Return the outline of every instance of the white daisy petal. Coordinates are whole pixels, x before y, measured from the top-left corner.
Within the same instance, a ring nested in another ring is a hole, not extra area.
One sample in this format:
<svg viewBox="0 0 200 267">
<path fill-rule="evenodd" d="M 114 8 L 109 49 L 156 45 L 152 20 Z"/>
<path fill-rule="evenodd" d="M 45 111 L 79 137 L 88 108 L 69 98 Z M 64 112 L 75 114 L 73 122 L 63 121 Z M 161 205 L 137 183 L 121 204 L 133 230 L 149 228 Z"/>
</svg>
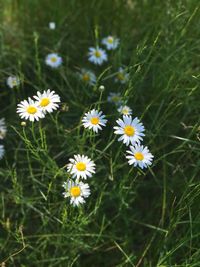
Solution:
<svg viewBox="0 0 200 267">
<path fill-rule="evenodd" d="M 36 100 L 36 105 L 37 105 L 41 108 L 42 112 L 46 113 L 46 112 L 50 113 L 57 109 L 58 109 L 59 105 L 57 104 L 61 102 L 60 99 L 59 95 L 55 94 L 55 92 L 54 91 L 50 91 L 50 89 L 47 89 L 49 90 L 42 92 L 44 93 L 37 92 L 37 95 L 33 96 Z"/>
<path fill-rule="evenodd" d="M 103 63 L 103 62 L 108 60 L 107 57 L 106 51 L 102 49 L 97 47 L 98 48 L 90 47 L 89 49 L 88 56 L 88 60 L 93 63 L 97 65 L 102 65 Z"/>
<path fill-rule="evenodd" d="M 91 85 L 91 86 L 95 85 L 96 81 L 96 75 L 91 71 L 86 69 L 81 69 L 79 74 L 78 72 L 79 79 L 85 84 Z"/>
<path fill-rule="evenodd" d="M 8 77 L 6 82 L 9 87 L 12 88 L 19 86 L 20 82 L 20 81 L 19 77 L 15 76 L 12 76 Z"/>
<path fill-rule="evenodd" d="M 118 112 L 122 114 L 123 115 L 131 115 L 132 113 L 132 109 L 129 107 L 125 105 L 124 106 L 122 105 L 118 108 Z"/>
<path fill-rule="evenodd" d="M 48 54 L 46 57 L 45 61 L 46 65 L 47 65 L 53 68 L 58 68 L 62 63 L 62 58 L 55 53 L 50 53 L 52 54 Z"/>
<path fill-rule="evenodd" d="M 142 144 L 141 146 L 137 144 L 134 146 L 130 146 L 130 150 L 127 151 L 128 155 L 126 157 L 128 160 L 128 164 L 130 165 L 139 166 L 141 169 L 146 168 L 151 165 L 153 160 L 154 156 L 150 153 L 148 148 L 143 146 Z"/>
<path fill-rule="evenodd" d="M 78 179 L 81 178 L 85 179 L 88 177 L 86 176 L 91 177 L 94 172 L 95 174 L 95 165 L 93 161 L 86 156 L 82 155 L 74 155 L 74 159 L 69 159 L 70 163 L 67 166 L 67 170 L 73 177 Z"/>
<path fill-rule="evenodd" d="M 127 83 L 129 80 L 129 73 L 127 73 L 125 69 L 121 67 L 118 69 L 117 75 L 116 73 L 115 80 L 113 81 L 123 84 Z"/>
<path fill-rule="evenodd" d="M 115 122 L 120 126 L 115 126 L 114 129 L 115 130 L 114 133 L 122 136 L 117 140 L 120 141 L 121 141 L 128 146 L 131 143 L 133 145 L 143 140 L 144 133 L 144 127 L 140 121 L 136 118 L 133 120 L 131 116 L 125 115 L 123 115 L 123 120 L 119 119 Z"/>
<path fill-rule="evenodd" d="M 120 93 L 115 93 L 111 92 L 108 96 L 107 100 L 109 100 L 107 101 L 113 103 L 117 106 L 120 106 L 122 103 L 122 95 L 121 97 Z"/>
<path fill-rule="evenodd" d="M 115 50 L 119 45 L 119 39 L 115 37 L 111 36 L 107 36 L 109 37 L 103 38 L 102 43 L 104 45 L 105 45 L 107 50 Z"/>
<path fill-rule="evenodd" d="M 87 128 L 91 129 L 95 132 L 98 133 L 98 130 L 100 130 L 103 128 L 100 126 L 105 126 L 107 122 L 107 120 L 102 118 L 106 117 L 104 115 L 100 115 L 103 113 L 100 111 L 94 109 L 89 112 L 85 113 L 85 114 L 82 120 L 83 124 L 84 127 Z"/>
<path fill-rule="evenodd" d="M 90 194 L 90 189 L 88 184 L 82 182 L 69 180 L 69 181 L 64 183 L 63 186 L 65 188 L 65 192 L 63 194 L 64 197 L 70 197 L 70 204 L 72 204 L 74 206 L 79 206 L 79 204 L 81 204 L 85 203 L 85 198 L 87 198 Z"/>
<path fill-rule="evenodd" d="M 30 98 L 29 97 L 27 102 L 27 100 L 21 101 L 22 102 L 17 105 L 17 111 L 15 112 L 19 113 L 19 116 L 24 119 L 24 117 L 27 121 L 28 119 L 33 122 L 35 121 L 33 120 L 37 120 L 37 122 L 40 118 L 44 118 L 44 113 L 43 113 L 41 108 L 39 107 L 37 103 Z"/>
</svg>

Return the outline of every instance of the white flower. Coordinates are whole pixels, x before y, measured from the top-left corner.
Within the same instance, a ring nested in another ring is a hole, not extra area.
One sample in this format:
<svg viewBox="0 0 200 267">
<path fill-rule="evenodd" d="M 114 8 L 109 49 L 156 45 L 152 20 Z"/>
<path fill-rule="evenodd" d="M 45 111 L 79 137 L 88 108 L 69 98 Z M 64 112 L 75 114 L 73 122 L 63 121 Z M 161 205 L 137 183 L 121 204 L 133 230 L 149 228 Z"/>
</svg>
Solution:
<svg viewBox="0 0 200 267">
<path fill-rule="evenodd" d="M 123 120 L 121 119 L 119 119 L 116 121 L 119 126 L 116 126 L 114 127 L 115 131 L 114 133 L 122 136 L 117 140 L 120 141 L 121 141 L 128 146 L 130 142 L 133 145 L 135 145 L 135 143 L 140 143 L 141 140 L 143 140 L 144 133 L 143 133 L 145 129 L 144 128 L 143 124 L 141 123 L 137 117 L 133 119 L 132 118 L 132 117 L 127 115 L 123 115 Z"/>
<path fill-rule="evenodd" d="M 5 150 L 3 145 L 0 145 L 0 161 L 2 159 L 5 153 Z"/>
<path fill-rule="evenodd" d="M 20 83 L 20 81 L 19 77 L 15 76 L 11 76 L 7 78 L 7 85 L 11 88 L 17 87 Z"/>
<path fill-rule="evenodd" d="M 92 177 L 92 174 L 95 173 L 95 165 L 93 161 L 86 156 L 77 154 L 79 155 L 74 155 L 74 160 L 73 158 L 69 159 L 70 162 L 67 167 L 67 171 L 75 178 L 75 176 L 78 180 L 81 176 L 81 178 L 86 179 L 88 175 L 88 177 Z"/>
<path fill-rule="evenodd" d="M 109 95 L 107 99 L 109 103 L 110 102 L 113 103 L 117 106 L 121 105 L 122 103 L 122 95 L 121 97 L 120 93 L 115 93 L 111 92 L 110 94 L 109 92 Z"/>
<path fill-rule="evenodd" d="M 52 110 L 56 110 L 59 106 L 58 103 L 60 103 L 60 99 L 59 95 L 55 94 L 55 92 L 54 91 L 50 91 L 50 89 L 47 90 L 42 93 L 41 93 L 38 91 L 36 96 L 32 96 L 36 99 L 36 104 L 41 108 L 43 112 L 48 112 L 50 113 L 54 111 Z"/>
<path fill-rule="evenodd" d="M 74 205 L 72 206 L 77 206 L 80 204 L 86 203 L 85 202 L 85 198 L 87 198 L 90 194 L 90 189 L 88 184 L 86 182 L 85 184 L 82 182 L 78 181 L 74 182 L 70 180 L 71 181 L 65 182 L 63 184 L 64 189 L 65 187 L 65 191 L 63 194 L 65 198 L 70 197 L 70 204 Z"/>
<path fill-rule="evenodd" d="M 20 102 L 17 106 L 17 112 L 22 119 L 24 119 L 32 121 L 37 120 L 37 122 L 40 118 L 44 118 L 44 113 L 43 113 L 41 108 L 37 106 L 39 105 L 37 103 L 30 98 L 28 98 L 28 101 L 26 100 Z"/>
<path fill-rule="evenodd" d="M 52 54 L 48 54 L 46 57 L 45 61 L 47 65 L 53 68 L 58 68 L 62 63 L 62 58 L 55 53 L 50 53 Z"/>
<path fill-rule="evenodd" d="M 7 129 L 5 122 L 5 119 L 3 118 L 1 119 L 0 120 L 0 139 L 4 139 L 6 135 Z"/>
<path fill-rule="evenodd" d="M 124 115 L 131 115 L 132 113 L 132 109 L 129 107 L 125 105 L 123 105 L 118 108 L 118 112 Z"/>
<path fill-rule="evenodd" d="M 80 73 L 78 73 L 80 80 L 84 82 L 85 84 L 94 85 L 95 85 L 96 81 L 96 77 L 94 73 L 91 71 L 86 69 L 82 69 L 81 68 Z"/>
<path fill-rule="evenodd" d="M 54 22 L 49 22 L 49 29 L 54 30 L 56 27 L 56 23 Z"/>
<path fill-rule="evenodd" d="M 105 118 L 105 115 L 103 115 L 102 111 L 98 112 L 100 111 L 94 109 L 85 114 L 82 120 L 83 124 L 84 127 L 87 128 L 91 129 L 95 132 L 96 132 L 97 134 L 98 130 L 102 130 L 102 127 L 100 126 L 105 126 L 107 121 Z"/>
<path fill-rule="evenodd" d="M 122 84 L 126 84 L 124 83 L 128 82 L 129 78 L 129 73 L 127 73 L 125 69 L 121 67 L 118 69 L 118 71 L 115 77 L 115 82 L 120 82 Z"/>
<path fill-rule="evenodd" d="M 107 36 L 109 37 L 103 38 L 102 43 L 103 44 L 105 45 L 108 50 L 113 50 L 117 48 L 119 44 L 119 39 L 115 37 L 111 36 Z"/>
<path fill-rule="evenodd" d="M 102 49 L 97 47 L 98 48 L 90 47 L 89 49 L 88 56 L 89 56 L 88 60 L 93 63 L 97 65 L 103 65 L 101 64 L 105 61 L 107 61 L 107 55 L 105 51 L 105 50 Z"/>
<path fill-rule="evenodd" d="M 130 150 L 127 151 L 128 155 L 126 157 L 128 160 L 129 165 L 134 165 L 134 167 L 139 166 L 141 169 L 146 168 L 152 164 L 152 159 L 153 161 L 154 156 L 150 153 L 148 148 L 143 146 L 137 145 L 133 146 L 130 146 Z"/>
</svg>

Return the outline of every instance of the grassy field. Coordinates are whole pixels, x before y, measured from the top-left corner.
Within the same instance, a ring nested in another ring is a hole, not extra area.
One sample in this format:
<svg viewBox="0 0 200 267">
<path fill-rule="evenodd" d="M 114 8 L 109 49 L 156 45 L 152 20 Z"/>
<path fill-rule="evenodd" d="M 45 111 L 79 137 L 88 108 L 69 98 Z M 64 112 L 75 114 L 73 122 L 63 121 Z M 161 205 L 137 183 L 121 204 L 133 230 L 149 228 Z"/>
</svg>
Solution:
<svg viewBox="0 0 200 267">
<path fill-rule="evenodd" d="M 0 119 L 4 117 L 7 125 L 7 135 L 0 143 L 5 146 L 5 154 L 0 163 L 0 266 L 29 267 L 33 266 L 66 267 L 123 267 L 127 266 L 144 267 L 200 267 L 200 176 L 200 55 L 200 4 L 198 0 L 126 0 L 67 0 L 50 1 L 46 0 L 0 0 Z M 132 116 L 140 118 L 146 129 L 144 141 L 154 156 L 153 164 L 148 168 L 142 169 L 128 165 L 125 155 L 128 147 L 118 141 L 113 129 L 120 115 L 115 105 L 108 102 L 107 98 L 111 92 L 120 93 L 126 103 L 133 111 Z M 83 205 L 74 207 L 67 198 L 63 198 L 63 183 L 70 179 L 65 167 L 75 154 L 85 154 L 96 163 L 96 174 L 86 180 L 90 186 L 91 194 Z M 20 116 L 16 113 L 17 103 L 32 96 L 38 91 L 42 92 L 49 88 L 60 96 L 61 102 L 59 109 L 38 122 L 26 121 L 26 126 L 22 126 Z M 108 61 L 99 67 L 88 61 L 88 48 L 98 45 L 102 48 L 101 39 L 112 34 L 120 39 L 120 45 L 116 50 L 108 51 Z M 93 107 L 103 111 L 108 121 L 107 126 L 96 134 L 83 127 L 81 120 L 84 114 Z M 83 67 L 91 70 L 97 75 L 97 81 L 94 86 L 85 85 L 76 74 Z M 45 64 L 45 57 L 52 52 L 58 53 L 63 58 L 63 65 L 56 69 L 52 69 Z M 129 81 L 124 84 L 113 82 L 117 71 L 123 65 L 129 74 Z M 7 78 L 13 75 L 20 77 L 20 85 L 14 88 L 9 88 L 6 83 Z M 56 22 L 56 30 L 51 30 L 48 26 L 50 21 Z M 105 90 L 98 89 L 102 84 Z"/>
</svg>

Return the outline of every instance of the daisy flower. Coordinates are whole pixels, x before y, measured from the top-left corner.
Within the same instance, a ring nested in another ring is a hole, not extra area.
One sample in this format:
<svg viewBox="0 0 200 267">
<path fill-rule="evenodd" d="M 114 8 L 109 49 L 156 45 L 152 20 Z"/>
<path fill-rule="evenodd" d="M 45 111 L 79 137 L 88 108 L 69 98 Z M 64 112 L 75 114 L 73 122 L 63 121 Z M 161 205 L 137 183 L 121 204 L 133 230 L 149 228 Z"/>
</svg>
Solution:
<svg viewBox="0 0 200 267">
<path fill-rule="evenodd" d="M 120 82 L 122 84 L 126 84 L 124 83 L 128 82 L 129 78 L 129 73 L 127 73 L 125 69 L 121 67 L 118 69 L 118 71 L 115 77 L 115 82 Z"/>
<path fill-rule="evenodd" d="M 44 118 L 44 113 L 43 113 L 41 108 L 37 106 L 39 105 L 38 104 L 30 98 L 28 98 L 28 101 L 26 100 L 20 102 L 17 106 L 17 113 L 19 113 L 19 116 L 23 119 L 29 120 L 33 122 L 34 120 L 38 120 L 37 121 L 41 118 Z"/>
<path fill-rule="evenodd" d="M 116 126 L 114 127 L 115 131 L 114 133 L 122 136 L 117 140 L 120 141 L 121 141 L 128 146 L 130 142 L 133 145 L 135 145 L 135 143 L 140 143 L 141 140 L 143 140 L 144 133 L 143 133 L 145 129 L 144 128 L 143 124 L 141 123 L 137 117 L 133 119 L 132 118 L 132 117 L 127 115 L 123 115 L 123 120 L 121 119 L 119 119 L 116 121 L 119 126 Z"/>
<path fill-rule="evenodd" d="M 70 197 L 70 204 L 74 205 L 72 206 L 77 206 L 80 204 L 86 203 L 85 202 L 85 198 L 87 198 L 90 194 L 90 189 L 88 184 L 79 181 L 78 183 L 76 180 L 76 182 L 69 180 L 71 181 L 65 182 L 63 184 L 64 189 L 65 187 L 65 193 L 64 191 L 63 195 L 65 198 Z"/>
<path fill-rule="evenodd" d="M 2 145 L 0 145 L 0 161 L 3 157 L 5 152 L 4 146 Z"/>
<path fill-rule="evenodd" d="M 117 107 L 118 106 L 122 104 L 122 95 L 121 97 L 120 93 L 115 93 L 111 92 L 108 97 L 108 99 L 107 97 L 108 102 L 114 103 Z"/>
<path fill-rule="evenodd" d="M 102 111 L 98 112 L 100 111 L 94 109 L 85 114 L 82 120 L 83 124 L 84 127 L 87 128 L 91 129 L 95 132 L 98 133 L 98 130 L 102 130 L 102 127 L 100 126 L 105 126 L 107 121 L 105 118 L 105 116 Z"/>
<path fill-rule="evenodd" d="M 6 135 L 7 129 L 5 122 L 5 119 L 3 118 L 1 119 L 0 120 L 0 139 L 4 139 Z"/>
<path fill-rule="evenodd" d="M 124 115 L 131 115 L 132 113 L 132 109 L 129 107 L 125 105 L 123 105 L 118 108 L 118 112 Z"/>
<path fill-rule="evenodd" d="M 41 108 L 43 112 L 48 112 L 50 113 L 54 111 L 52 110 L 55 110 L 60 106 L 57 104 L 61 102 L 60 99 L 59 95 L 55 94 L 55 92 L 54 91 L 50 91 L 50 89 L 47 90 L 42 93 L 41 93 L 38 91 L 36 96 L 32 96 L 35 98 L 36 102 L 37 105 Z"/>
<path fill-rule="evenodd" d="M 82 81 L 86 84 L 88 84 L 92 86 L 93 85 L 95 85 L 96 81 L 96 77 L 94 73 L 91 71 L 86 69 L 81 69 L 79 74 L 78 72 L 78 75 L 81 81 Z"/>
<path fill-rule="evenodd" d="M 114 50 L 118 47 L 119 43 L 119 39 L 112 36 L 107 36 L 109 37 L 103 38 L 102 43 L 103 44 L 107 47 L 105 48 L 109 50 Z"/>
<path fill-rule="evenodd" d="M 55 30 L 56 27 L 56 23 L 54 22 L 49 22 L 49 29 L 54 30 Z"/>
<path fill-rule="evenodd" d="M 93 63 L 97 65 L 103 65 L 101 64 L 105 61 L 107 61 L 107 56 L 106 51 L 102 49 L 97 47 L 98 48 L 90 47 L 89 49 L 88 56 L 89 56 L 88 60 Z"/>
<path fill-rule="evenodd" d="M 57 53 L 50 53 L 52 54 L 48 54 L 46 57 L 45 61 L 47 65 L 53 68 L 58 68 L 62 63 L 62 58 L 60 56 L 59 57 Z"/>
<path fill-rule="evenodd" d="M 154 156 L 150 153 L 148 148 L 143 146 L 137 145 L 133 146 L 130 146 L 130 150 L 127 151 L 128 155 L 126 157 L 128 160 L 128 164 L 130 165 L 134 165 L 134 167 L 139 166 L 141 169 L 146 168 L 152 164 L 152 159 L 153 161 Z"/>
<path fill-rule="evenodd" d="M 10 76 L 7 78 L 7 82 L 6 82 L 9 87 L 12 88 L 16 87 L 20 84 L 20 80 L 19 77 L 15 76 Z"/>
<path fill-rule="evenodd" d="M 69 159 L 70 162 L 67 167 L 67 171 L 75 178 L 79 179 L 80 178 L 86 179 L 88 177 L 86 176 L 91 177 L 94 172 L 95 174 L 95 165 L 93 161 L 86 156 L 77 154 L 79 155 L 74 155 L 74 160 L 73 158 Z"/>
</svg>

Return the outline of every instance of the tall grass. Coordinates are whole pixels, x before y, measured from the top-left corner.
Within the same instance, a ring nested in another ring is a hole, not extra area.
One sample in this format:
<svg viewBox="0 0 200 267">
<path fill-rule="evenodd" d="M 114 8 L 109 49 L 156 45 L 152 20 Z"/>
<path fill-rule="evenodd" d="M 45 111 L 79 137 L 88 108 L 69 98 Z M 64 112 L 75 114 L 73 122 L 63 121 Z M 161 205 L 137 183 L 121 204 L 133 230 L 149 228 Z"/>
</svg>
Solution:
<svg viewBox="0 0 200 267">
<path fill-rule="evenodd" d="M 4 0 L 0 2 L 0 90 L 1 117 L 6 117 L 8 132 L 5 142 L 6 153 L 0 168 L 0 261 L 3 266 L 93 266 L 196 267 L 200 267 L 200 213 L 199 209 L 200 193 L 199 175 L 200 163 L 200 116 L 199 75 L 200 35 L 199 24 L 200 10 L 199 1 L 193 0 L 163 1 L 159 0 L 111 1 L 107 0 L 73 1 Z M 112 91 L 121 93 L 133 110 L 133 116 L 141 117 L 146 129 L 145 142 L 150 148 L 155 157 L 152 168 L 143 171 L 129 166 L 124 156 L 126 149 L 114 136 L 112 127 L 119 116 L 115 107 L 107 103 L 107 95 Z M 82 153 L 91 157 L 97 165 L 97 172 L 90 181 L 92 193 L 86 204 L 78 208 L 73 208 L 62 196 L 62 183 L 68 178 L 65 167 L 70 157 L 77 153 Z M 20 120 L 16 113 L 16 105 L 23 99 L 47 88 L 53 89 L 61 96 L 62 105 L 59 111 L 35 124 L 28 122 L 25 127 L 20 125 Z M 110 55 L 109 62 L 101 67 L 95 67 L 87 61 L 88 46 L 92 46 L 110 33 L 114 34 L 120 38 L 120 49 Z M 109 119 L 109 124 L 97 137 L 81 127 L 81 119 L 85 111 L 97 105 L 102 109 Z M 86 87 L 77 79 L 76 72 L 81 66 L 93 69 L 99 77 L 98 83 L 95 88 Z M 111 76 L 121 64 L 128 66 L 130 77 L 129 83 L 123 87 L 113 83 Z M 50 51 L 57 51 L 63 58 L 63 66 L 58 70 L 52 70 L 45 66 L 44 58 Z M 5 81 L 10 74 L 18 74 L 23 81 L 19 88 L 11 90 L 6 86 Z M 48 21 L 56 21 L 57 28 L 54 32 L 48 29 Z M 100 85 L 104 85 L 105 89 L 102 94 L 98 89 Z"/>
</svg>

